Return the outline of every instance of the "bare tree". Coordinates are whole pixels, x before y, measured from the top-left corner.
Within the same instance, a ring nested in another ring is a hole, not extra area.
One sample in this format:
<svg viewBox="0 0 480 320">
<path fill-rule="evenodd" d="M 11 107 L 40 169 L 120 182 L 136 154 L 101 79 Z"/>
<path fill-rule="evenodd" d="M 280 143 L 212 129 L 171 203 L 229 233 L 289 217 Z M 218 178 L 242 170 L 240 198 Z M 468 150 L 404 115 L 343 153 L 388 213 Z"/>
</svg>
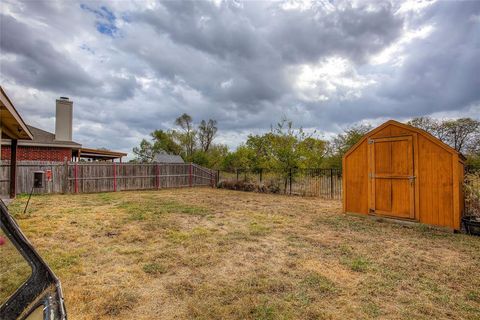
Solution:
<svg viewBox="0 0 480 320">
<path fill-rule="evenodd" d="M 466 153 L 473 153 L 478 149 L 478 145 L 480 142 L 480 121 L 469 118 L 462 118 L 454 120 L 439 120 L 428 117 L 418 117 L 420 118 L 415 118 L 408 122 L 408 124 L 422 129 L 428 132 L 457 150 L 458 151 Z"/>
<path fill-rule="evenodd" d="M 193 128 L 192 117 L 185 113 L 179 117 L 175 120 L 175 124 L 182 128 L 183 133 L 179 134 L 178 138 L 185 149 L 186 156 L 189 157 L 192 155 L 195 149 L 196 140 L 196 136 L 197 132 Z"/>
<path fill-rule="evenodd" d="M 216 125 L 217 125 L 217 121 L 215 120 L 209 119 L 207 123 L 205 120 L 202 120 L 198 128 L 198 136 L 201 147 L 204 152 L 208 151 L 211 145 L 216 133 L 218 129 Z"/>
<path fill-rule="evenodd" d="M 461 119 L 444 121 L 443 124 L 448 135 L 447 138 L 447 142 L 454 148 L 458 151 L 465 152 L 475 149 L 480 141 L 480 122 L 476 120 L 469 118 L 459 118 Z"/>
</svg>

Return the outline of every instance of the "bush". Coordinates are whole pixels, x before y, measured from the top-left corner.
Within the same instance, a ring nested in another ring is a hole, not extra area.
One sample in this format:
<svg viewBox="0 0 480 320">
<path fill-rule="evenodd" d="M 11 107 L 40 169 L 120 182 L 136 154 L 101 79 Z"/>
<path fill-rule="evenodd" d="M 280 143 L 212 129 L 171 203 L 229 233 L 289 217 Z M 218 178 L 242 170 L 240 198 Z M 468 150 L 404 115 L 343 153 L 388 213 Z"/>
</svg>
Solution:
<svg viewBox="0 0 480 320">
<path fill-rule="evenodd" d="M 251 192 L 268 193 L 280 193 L 280 187 L 274 183 L 270 182 L 266 184 L 258 184 L 253 182 L 243 181 L 222 181 L 218 183 L 217 187 L 220 188 L 232 190 Z"/>
</svg>

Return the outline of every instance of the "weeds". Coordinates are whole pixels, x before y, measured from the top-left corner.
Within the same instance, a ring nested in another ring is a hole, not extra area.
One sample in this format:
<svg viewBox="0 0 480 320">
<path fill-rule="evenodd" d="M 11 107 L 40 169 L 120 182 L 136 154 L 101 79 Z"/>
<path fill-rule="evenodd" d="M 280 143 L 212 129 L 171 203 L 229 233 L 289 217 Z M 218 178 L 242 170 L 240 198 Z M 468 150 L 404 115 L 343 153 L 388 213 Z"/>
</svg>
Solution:
<svg viewBox="0 0 480 320">
<path fill-rule="evenodd" d="M 478 256 L 480 238 L 449 234 L 425 227 L 408 227 L 342 214 L 340 202 L 316 199 L 210 189 L 196 188 L 138 192 L 121 192 L 106 194 L 33 196 L 28 215 L 21 216 L 27 197 L 18 197 L 10 208 L 29 239 L 61 279 L 69 314 L 72 319 L 249 319 L 367 319 L 380 318 L 403 319 L 433 318 L 446 319 L 480 319 L 480 277 L 475 276 L 480 268 Z M 9 258 L 1 250 L 0 267 Z M 1 295 L 7 282 L 2 278 Z"/>
</svg>

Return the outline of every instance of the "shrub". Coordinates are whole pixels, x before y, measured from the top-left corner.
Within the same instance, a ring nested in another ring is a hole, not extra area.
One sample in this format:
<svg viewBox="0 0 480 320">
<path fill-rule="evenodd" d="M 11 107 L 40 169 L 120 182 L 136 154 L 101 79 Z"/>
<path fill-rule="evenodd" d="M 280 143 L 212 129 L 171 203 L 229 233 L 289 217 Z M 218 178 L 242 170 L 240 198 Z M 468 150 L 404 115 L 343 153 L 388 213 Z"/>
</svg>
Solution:
<svg viewBox="0 0 480 320">
<path fill-rule="evenodd" d="M 217 187 L 220 188 L 232 190 L 251 192 L 268 193 L 280 193 L 280 189 L 279 185 L 278 185 L 273 182 L 269 182 L 266 184 L 258 184 L 253 182 L 243 181 L 230 181 L 222 181 L 218 183 Z"/>
</svg>

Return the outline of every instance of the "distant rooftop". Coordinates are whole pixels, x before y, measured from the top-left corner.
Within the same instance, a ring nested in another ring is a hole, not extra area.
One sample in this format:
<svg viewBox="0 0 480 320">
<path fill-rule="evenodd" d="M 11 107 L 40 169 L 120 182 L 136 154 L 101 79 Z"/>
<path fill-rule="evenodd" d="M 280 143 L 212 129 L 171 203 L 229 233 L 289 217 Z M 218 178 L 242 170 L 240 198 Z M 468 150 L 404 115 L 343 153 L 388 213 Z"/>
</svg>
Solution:
<svg viewBox="0 0 480 320">
<path fill-rule="evenodd" d="M 85 148 L 81 148 L 79 157 L 82 159 L 96 160 L 105 161 L 109 160 L 120 159 L 123 157 L 127 156 L 127 153 L 113 151 L 109 150 L 101 149 Z"/>
<path fill-rule="evenodd" d="M 177 155 L 172 155 L 162 152 L 164 153 L 157 153 L 154 158 L 153 161 L 155 163 L 184 163 L 184 161 L 181 156 Z"/>
</svg>

